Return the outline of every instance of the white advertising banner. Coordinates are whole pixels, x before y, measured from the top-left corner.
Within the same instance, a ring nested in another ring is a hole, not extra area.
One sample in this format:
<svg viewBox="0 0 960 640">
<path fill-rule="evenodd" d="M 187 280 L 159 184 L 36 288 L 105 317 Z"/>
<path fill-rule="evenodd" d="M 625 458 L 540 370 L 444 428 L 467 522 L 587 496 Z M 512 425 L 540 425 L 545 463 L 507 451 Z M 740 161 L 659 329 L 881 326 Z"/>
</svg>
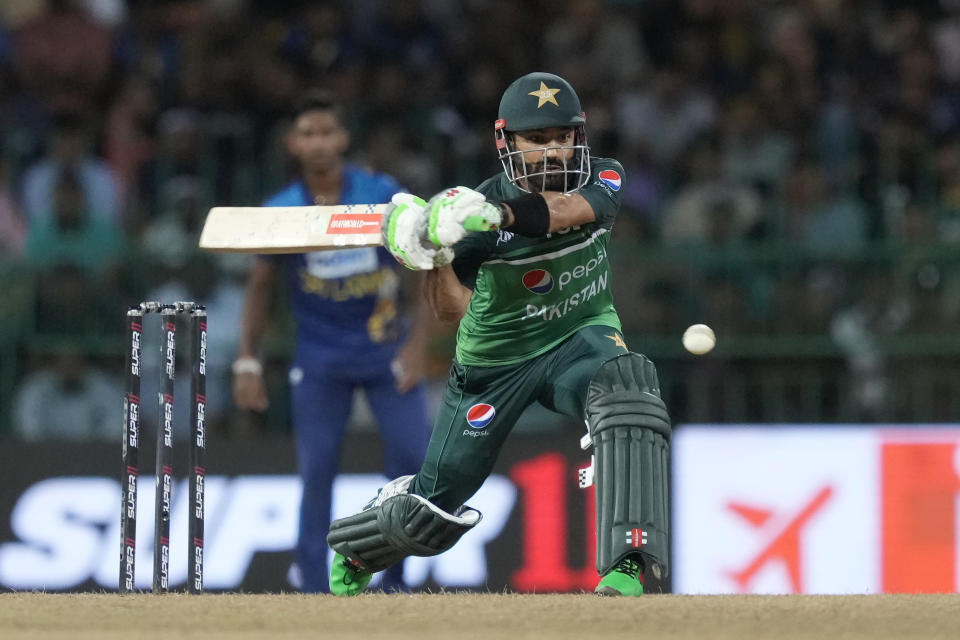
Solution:
<svg viewBox="0 0 960 640">
<path fill-rule="evenodd" d="M 958 590 L 958 519 L 960 499 L 960 429 L 948 427 L 755 426 L 687 425 L 676 430 L 673 445 L 673 591 L 677 593 L 811 593 L 952 592 Z"/>
<path fill-rule="evenodd" d="M 117 514 L 119 487 L 116 479 L 97 477 L 58 477 L 37 482 L 21 495 L 11 515 L 11 528 L 18 540 L 0 543 L 0 586 L 12 589 L 66 590 L 92 579 L 102 588 L 115 588 L 118 583 L 120 536 Z M 260 475 L 234 477 L 208 476 L 205 587 L 212 589 L 238 588 L 256 553 L 289 550 L 295 547 L 301 489 L 298 477 L 291 475 Z M 404 569 L 405 581 L 412 586 L 421 585 L 430 577 L 443 584 L 466 587 L 482 587 L 487 577 L 486 544 L 499 535 L 516 499 L 515 487 L 502 476 L 493 475 L 470 502 L 484 513 L 483 521 L 452 550 L 436 557 L 408 559 Z M 152 580 L 153 514 L 153 478 L 141 478 L 136 561 L 136 588 L 149 589 Z M 370 499 L 387 480 L 376 474 L 352 474 L 339 476 L 334 487 L 334 517 L 348 516 Z M 171 584 L 180 585 L 187 579 L 186 540 L 187 534 L 186 481 L 177 484 L 171 527 Z"/>
</svg>

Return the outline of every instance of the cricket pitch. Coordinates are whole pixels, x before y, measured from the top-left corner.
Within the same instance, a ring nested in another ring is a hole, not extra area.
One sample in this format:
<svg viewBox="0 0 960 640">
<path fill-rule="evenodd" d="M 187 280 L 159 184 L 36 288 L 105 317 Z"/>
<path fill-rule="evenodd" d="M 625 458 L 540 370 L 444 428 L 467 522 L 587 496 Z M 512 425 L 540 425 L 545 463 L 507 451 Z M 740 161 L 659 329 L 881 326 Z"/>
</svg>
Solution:
<svg viewBox="0 0 960 640">
<path fill-rule="evenodd" d="M 536 639 L 633 638 L 748 640 L 756 638 L 811 639 L 955 638 L 960 625 L 960 595 L 768 596 L 708 596 L 652 595 L 628 599 L 602 598 L 589 594 L 491 594 L 455 593 L 396 595 L 372 593 L 346 599 L 323 595 L 279 594 L 132 595 L 19 593 L 0 594 L 0 637 L 9 640 L 32 639 L 195 638 L 204 640 L 262 638 L 342 638 L 425 640 L 429 638 L 472 639 Z"/>
</svg>

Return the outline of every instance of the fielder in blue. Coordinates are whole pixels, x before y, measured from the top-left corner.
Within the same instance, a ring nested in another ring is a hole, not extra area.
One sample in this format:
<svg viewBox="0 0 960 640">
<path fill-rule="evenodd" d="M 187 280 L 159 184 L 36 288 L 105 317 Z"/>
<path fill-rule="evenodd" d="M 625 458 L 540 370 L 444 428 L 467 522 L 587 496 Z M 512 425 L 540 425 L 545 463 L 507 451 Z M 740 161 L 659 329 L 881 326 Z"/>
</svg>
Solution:
<svg viewBox="0 0 960 640">
<path fill-rule="evenodd" d="M 267 396 L 258 354 L 274 292 L 277 271 L 282 274 L 297 327 L 295 354 L 289 370 L 292 417 L 303 493 L 296 558 L 303 592 L 328 591 L 327 537 L 331 516 L 332 486 L 337 469 L 340 449 L 356 390 L 362 389 L 379 425 L 385 453 L 383 472 L 391 478 L 418 470 L 431 432 L 421 381 L 425 364 L 426 321 L 430 312 L 422 296 L 414 295 L 412 323 L 401 313 L 401 270 L 392 256 L 382 247 L 257 257 L 247 282 L 237 359 L 234 363 L 234 401 L 239 408 L 261 411 L 267 408 Z M 401 188 L 391 177 L 359 169 L 343 161 L 350 142 L 335 101 L 326 92 L 312 91 L 299 100 L 286 146 L 299 163 L 301 177 L 265 202 L 265 206 L 385 203 Z M 384 590 L 403 589 L 401 564 L 393 574 L 384 576 Z"/>
</svg>

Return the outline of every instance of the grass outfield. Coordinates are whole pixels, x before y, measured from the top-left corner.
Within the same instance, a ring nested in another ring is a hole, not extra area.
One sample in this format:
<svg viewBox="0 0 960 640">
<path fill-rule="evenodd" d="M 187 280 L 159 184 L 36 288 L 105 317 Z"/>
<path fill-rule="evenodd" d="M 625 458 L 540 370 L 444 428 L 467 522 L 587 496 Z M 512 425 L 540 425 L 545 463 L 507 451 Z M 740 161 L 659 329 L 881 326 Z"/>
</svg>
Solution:
<svg viewBox="0 0 960 640">
<path fill-rule="evenodd" d="M 699 596 L 653 595 L 629 599 L 600 598 L 591 595 L 439 594 L 396 595 L 366 594 L 347 600 L 329 596 L 228 594 L 193 596 L 180 594 L 154 595 L 0 593 L 0 639 L 22 639 L 201 638 L 205 640 L 251 638 L 381 638 L 421 640 L 435 638 L 499 640 L 573 638 L 708 639 L 874 639 L 960 638 L 960 595 L 786 596 Z"/>
</svg>

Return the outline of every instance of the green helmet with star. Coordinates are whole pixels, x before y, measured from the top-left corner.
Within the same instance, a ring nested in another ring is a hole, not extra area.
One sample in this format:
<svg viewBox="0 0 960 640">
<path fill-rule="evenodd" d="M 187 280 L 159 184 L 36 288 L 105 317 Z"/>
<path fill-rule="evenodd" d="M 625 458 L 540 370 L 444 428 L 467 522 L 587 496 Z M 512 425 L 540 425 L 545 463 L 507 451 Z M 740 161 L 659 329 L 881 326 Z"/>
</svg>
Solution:
<svg viewBox="0 0 960 640">
<path fill-rule="evenodd" d="M 495 129 L 495 141 L 504 170 L 511 182 L 522 190 L 531 192 L 556 191 L 567 193 L 576 191 L 586 184 L 590 176 L 590 163 L 589 148 L 586 142 L 585 117 L 579 98 L 571 85 L 561 77 L 547 72 L 533 72 L 517 79 L 506 88 L 501 99 Z M 514 136 L 515 132 L 525 132 L 556 127 L 572 129 L 572 144 L 531 149 L 517 150 Z"/>
</svg>

